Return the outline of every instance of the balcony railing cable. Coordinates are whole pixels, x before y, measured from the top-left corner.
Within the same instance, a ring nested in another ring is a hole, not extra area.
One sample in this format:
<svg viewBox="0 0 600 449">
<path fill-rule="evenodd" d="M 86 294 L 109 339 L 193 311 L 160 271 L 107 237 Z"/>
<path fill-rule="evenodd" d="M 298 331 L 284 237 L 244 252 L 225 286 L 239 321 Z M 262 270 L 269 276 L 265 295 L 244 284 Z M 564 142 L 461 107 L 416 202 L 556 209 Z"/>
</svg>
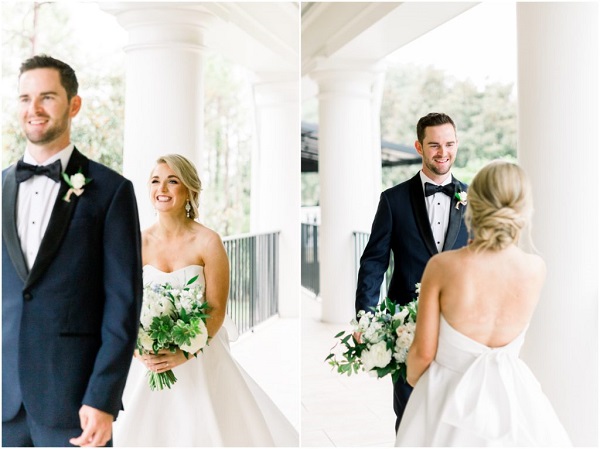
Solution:
<svg viewBox="0 0 600 449">
<path fill-rule="evenodd" d="M 302 223 L 301 239 L 301 283 L 303 287 L 311 291 L 317 296 L 320 294 L 319 283 L 319 225 Z M 355 281 L 357 281 L 360 264 L 360 260 L 370 237 L 370 233 L 360 232 L 353 232 L 354 248 Z M 380 294 L 380 299 L 386 297 L 394 264 L 392 255 L 390 258 L 390 264 L 388 269 L 384 276 Z"/>
<path fill-rule="evenodd" d="M 355 268 L 355 279 L 358 280 L 358 273 L 360 266 L 360 260 L 370 237 L 369 233 L 355 231 L 353 234 L 354 236 L 354 246 Z M 394 265 L 393 254 L 391 254 L 388 269 L 384 275 L 380 291 L 380 300 L 386 297 Z"/>
<path fill-rule="evenodd" d="M 278 313 L 279 287 L 279 232 L 259 234 L 225 237 L 223 241 L 230 262 L 230 289 L 227 312 L 237 326 L 240 334 L 248 331 L 257 325 Z"/>
<path fill-rule="evenodd" d="M 319 229 L 318 225 L 302 223 L 301 228 L 301 285 L 312 292 L 317 296 L 320 294 L 319 269 L 319 260 L 318 243 Z"/>
</svg>

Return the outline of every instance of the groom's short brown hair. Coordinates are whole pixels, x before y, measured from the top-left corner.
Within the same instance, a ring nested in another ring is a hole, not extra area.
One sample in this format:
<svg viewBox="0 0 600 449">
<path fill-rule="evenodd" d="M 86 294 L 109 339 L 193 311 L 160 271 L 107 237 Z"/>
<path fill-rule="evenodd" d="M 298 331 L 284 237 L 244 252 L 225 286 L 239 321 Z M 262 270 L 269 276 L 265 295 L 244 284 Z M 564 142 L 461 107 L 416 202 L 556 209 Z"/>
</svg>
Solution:
<svg viewBox="0 0 600 449">
<path fill-rule="evenodd" d="M 418 123 L 416 128 L 418 141 L 423 145 L 423 140 L 425 136 L 425 128 L 432 126 L 438 126 L 449 123 L 453 126 L 453 127 L 456 134 L 456 127 L 454 121 L 447 115 L 443 113 L 430 113 L 425 116 L 419 119 Z"/>
<path fill-rule="evenodd" d="M 60 81 L 66 92 L 69 102 L 78 92 L 78 81 L 74 71 L 69 65 L 59 60 L 47 55 L 41 54 L 32 57 L 26 60 L 21 64 L 19 76 L 28 71 L 41 68 L 51 68 L 57 70 L 59 73 Z"/>
</svg>

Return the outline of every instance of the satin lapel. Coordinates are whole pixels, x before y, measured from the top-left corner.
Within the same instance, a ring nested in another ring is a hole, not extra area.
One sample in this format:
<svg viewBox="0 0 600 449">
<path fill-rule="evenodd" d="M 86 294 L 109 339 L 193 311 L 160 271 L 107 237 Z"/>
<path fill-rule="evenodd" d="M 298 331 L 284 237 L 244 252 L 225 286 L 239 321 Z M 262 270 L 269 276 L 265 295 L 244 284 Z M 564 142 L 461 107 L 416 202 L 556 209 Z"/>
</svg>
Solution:
<svg viewBox="0 0 600 449">
<path fill-rule="evenodd" d="M 21 279 L 25 281 L 28 275 L 28 269 L 21 247 L 17 229 L 16 216 L 18 185 L 15 178 L 15 165 L 13 165 L 6 172 L 3 184 L 2 193 L 2 232 L 8 254 L 16 271 Z"/>
<path fill-rule="evenodd" d="M 460 229 L 461 223 L 463 219 L 465 208 L 462 204 L 457 207 L 458 200 L 455 196 L 451 200 L 450 214 L 448 227 L 444 244 L 442 251 L 445 251 L 453 248 Z M 453 181 L 455 184 L 459 182 L 453 176 Z"/>
<path fill-rule="evenodd" d="M 51 214 L 48 226 L 41 243 L 39 251 L 29 276 L 26 281 L 25 289 L 35 283 L 48 267 L 52 261 L 58 249 L 69 226 L 73 213 L 78 202 L 79 197 L 75 195 L 71 195 L 70 202 L 64 201 L 63 198 L 69 189 L 69 185 L 62 179 L 58 196 Z M 84 156 L 75 148 L 70 158 L 67 168 L 65 172 L 70 176 L 76 173 L 81 169 L 82 173 L 87 174 L 89 160 Z"/>
<path fill-rule="evenodd" d="M 418 174 L 410 180 L 409 189 L 410 198 L 415 219 L 421 235 L 430 254 L 433 255 L 438 253 L 435 243 L 428 217 L 424 196 L 423 188 L 421 182 L 420 175 Z"/>
</svg>

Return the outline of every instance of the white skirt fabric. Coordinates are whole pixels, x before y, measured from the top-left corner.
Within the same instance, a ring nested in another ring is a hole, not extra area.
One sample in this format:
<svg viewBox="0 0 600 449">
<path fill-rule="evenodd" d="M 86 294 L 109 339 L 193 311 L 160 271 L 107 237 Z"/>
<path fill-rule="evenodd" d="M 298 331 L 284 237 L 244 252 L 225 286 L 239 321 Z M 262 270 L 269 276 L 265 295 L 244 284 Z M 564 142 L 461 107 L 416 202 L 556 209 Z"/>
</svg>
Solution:
<svg viewBox="0 0 600 449">
<path fill-rule="evenodd" d="M 571 446 L 570 439 L 533 374 L 518 356 L 524 341 L 526 329 L 511 343 L 501 348 L 490 348 L 475 341 L 457 331 L 440 315 L 440 330 L 437 354 L 434 361 L 418 381 L 410 397 L 397 434 L 396 446 L 509 446 L 549 446 L 558 447 Z"/>
<path fill-rule="evenodd" d="M 198 356 L 172 370 L 178 380 L 170 389 L 151 391 L 146 377 L 147 369 L 139 360 L 133 359 L 123 398 L 124 408 L 113 426 L 114 446 L 138 446 L 217 447 L 221 446 L 262 447 L 287 447 L 299 445 L 298 433 L 267 395 L 233 358 L 229 350 L 228 325 L 223 327 Z M 199 282 L 204 280 L 202 266 L 192 266 L 170 273 L 165 273 L 147 264 L 144 268 L 144 283 L 170 283 L 174 286 L 180 286 L 193 276 L 200 273 Z"/>
</svg>

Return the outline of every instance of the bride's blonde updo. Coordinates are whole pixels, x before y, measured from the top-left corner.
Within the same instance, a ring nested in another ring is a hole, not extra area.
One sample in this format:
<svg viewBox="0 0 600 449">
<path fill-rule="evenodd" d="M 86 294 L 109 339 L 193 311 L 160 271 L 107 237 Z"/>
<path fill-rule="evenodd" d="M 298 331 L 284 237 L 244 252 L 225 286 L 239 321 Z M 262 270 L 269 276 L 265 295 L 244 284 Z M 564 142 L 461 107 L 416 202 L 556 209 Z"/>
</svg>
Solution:
<svg viewBox="0 0 600 449">
<path fill-rule="evenodd" d="M 183 156 L 178 154 L 170 154 L 159 157 L 156 161 L 156 164 L 165 163 L 175 174 L 182 182 L 188 190 L 188 198 L 190 199 L 191 209 L 189 212 L 190 219 L 196 219 L 199 215 L 198 206 L 199 208 L 199 198 L 202 185 L 195 166 L 192 162 Z"/>
<path fill-rule="evenodd" d="M 475 176 L 468 190 L 468 201 L 465 216 L 465 222 L 472 237 L 472 247 L 478 250 L 501 250 L 518 241 L 522 230 L 530 222 L 532 211 L 532 201 L 531 186 L 524 170 L 518 165 L 505 161 L 493 161 L 480 170 Z"/>
</svg>

